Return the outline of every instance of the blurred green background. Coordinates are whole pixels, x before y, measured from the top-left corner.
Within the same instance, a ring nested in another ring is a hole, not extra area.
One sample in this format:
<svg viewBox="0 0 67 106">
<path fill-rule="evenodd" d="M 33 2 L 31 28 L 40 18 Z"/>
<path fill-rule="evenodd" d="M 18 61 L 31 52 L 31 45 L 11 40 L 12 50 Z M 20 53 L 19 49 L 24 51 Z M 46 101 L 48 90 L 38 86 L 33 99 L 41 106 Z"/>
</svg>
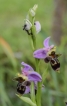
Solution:
<svg viewBox="0 0 67 106">
<path fill-rule="evenodd" d="M 65 0 L 23 0 L 0 0 L 0 106 L 27 106 L 29 105 L 23 102 L 15 95 L 16 93 L 16 82 L 13 81 L 14 76 L 15 78 L 16 73 L 21 71 L 21 62 L 24 61 L 29 64 L 35 69 L 35 63 L 34 59 L 32 55 L 32 49 L 29 37 L 28 36 L 25 31 L 22 30 L 23 23 L 29 9 L 35 5 L 33 4 L 38 4 L 38 7 L 36 16 L 36 20 L 39 20 L 41 24 L 42 28 L 41 32 L 36 36 L 37 42 L 37 48 L 39 48 L 43 47 L 43 43 L 44 39 L 48 36 L 52 36 L 53 40 L 50 42 L 53 43 L 57 46 L 57 52 L 62 54 L 61 58 L 60 56 L 59 58 L 61 65 L 60 69 L 60 73 L 53 71 L 49 63 L 48 67 L 48 71 L 49 71 L 44 82 L 45 88 L 43 92 L 42 90 L 42 106 L 65 106 L 65 103 L 63 102 L 67 101 L 67 1 Z M 45 70 L 46 71 L 47 66 L 42 59 L 40 62 L 40 69 L 42 74 Z M 57 41 L 56 39 L 57 36 Z M 60 42 L 61 40 L 61 44 Z"/>
</svg>

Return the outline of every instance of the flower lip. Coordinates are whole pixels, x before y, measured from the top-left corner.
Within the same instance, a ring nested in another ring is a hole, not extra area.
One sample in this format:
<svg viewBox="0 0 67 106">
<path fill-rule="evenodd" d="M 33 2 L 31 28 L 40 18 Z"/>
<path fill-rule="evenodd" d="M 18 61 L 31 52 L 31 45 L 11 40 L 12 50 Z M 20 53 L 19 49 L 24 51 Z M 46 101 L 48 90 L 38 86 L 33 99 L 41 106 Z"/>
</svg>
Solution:
<svg viewBox="0 0 67 106">
<path fill-rule="evenodd" d="M 16 77 L 13 79 L 19 82 L 21 82 L 25 81 L 25 79 L 21 77 Z"/>
<path fill-rule="evenodd" d="M 26 89 L 26 86 L 21 83 L 18 83 L 17 86 L 17 92 L 20 94 L 24 94 Z"/>
<path fill-rule="evenodd" d="M 26 94 L 30 93 L 30 87 L 28 86 L 26 86 L 26 89 L 24 94 Z"/>
</svg>

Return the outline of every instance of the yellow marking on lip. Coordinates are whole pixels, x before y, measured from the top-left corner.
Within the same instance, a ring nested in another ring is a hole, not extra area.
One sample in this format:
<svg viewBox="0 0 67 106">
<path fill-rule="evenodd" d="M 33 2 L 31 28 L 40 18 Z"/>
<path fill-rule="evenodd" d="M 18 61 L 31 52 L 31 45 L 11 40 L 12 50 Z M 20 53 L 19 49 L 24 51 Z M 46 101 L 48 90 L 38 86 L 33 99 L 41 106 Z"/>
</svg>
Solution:
<svg viewBox="0 0 67 106">
<path fill-rule="evenodd" d="M 59 67 L 56 71 L 59 73 L 60 73 L 60 69 Z"/>
<path fill-rule="evenodd" d="M 48 55 L 51 54 L 52 51 L 56 51 L 56 46 L 54 46 L 48 53 Z"/>
<path fill-rule="evenodd" d="M 17 76 L 18 77 L 20 77 L 26 80 L 28 80 L 28 77 L 23 75 L 23 74 L 18 73 Z"/>
</svg>

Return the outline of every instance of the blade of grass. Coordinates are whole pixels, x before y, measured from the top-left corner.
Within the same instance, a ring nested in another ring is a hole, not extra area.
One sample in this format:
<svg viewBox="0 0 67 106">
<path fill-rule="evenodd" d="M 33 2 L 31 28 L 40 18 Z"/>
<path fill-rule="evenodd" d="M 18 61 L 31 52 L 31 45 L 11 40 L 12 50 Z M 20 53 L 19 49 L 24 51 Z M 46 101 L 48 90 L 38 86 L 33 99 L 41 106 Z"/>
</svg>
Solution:
<svg viewBox="0 0 67 106">
<path fill-rule="evenodd" d="M 0 44 L 2 47 L 2 48 L 7 56 L 8 56 L 13 66 L 16 67 L 17 65 L 16 61 L 14 57 L 14 55 L 11 49 L 11 48 L 7 42 L 1 37 L 0 38 Z"/>
</svg>

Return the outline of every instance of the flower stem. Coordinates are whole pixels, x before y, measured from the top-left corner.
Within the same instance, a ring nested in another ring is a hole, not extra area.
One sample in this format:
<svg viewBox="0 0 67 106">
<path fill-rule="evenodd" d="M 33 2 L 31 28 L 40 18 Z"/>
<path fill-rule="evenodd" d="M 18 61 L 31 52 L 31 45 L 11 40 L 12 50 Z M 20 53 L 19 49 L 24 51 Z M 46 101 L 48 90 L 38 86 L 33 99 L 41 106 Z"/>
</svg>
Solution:
<svg viewBox="0 0 67 106">
<path fill-rule="evenodd" d="M 35 104 L 35 95 L 34 88 L 34 84 L 35 83 L 31 82 L 31 87 L 30 85 L 31 91 L 31 99 Z"/>
<path fill-rule="evenodd" d="M 34 18 L 32 18 L 32 30 L 31 28 L 32 33 L 31 37 L 32 39 L 31 43 L 33 51 L 35 50 L 36 46 L 36 40 L 34 34 L 35 36 L 35 32 L 34 23 Z M 35 103 L 36 103 L 35 98 L 35 93 L 34 86 L 34 82 L 32 82 L 31 85 L 31 100 Z"/>
<path fill-rule="evenodd" d="M 41 82 L 39 82 L 37 83 L 37 95 L 36 94 L 37 106 L 41 106 Z M 39 59 L 35 59 L 35 66 L 36 66 L 36 70 L 38 73 L 41 73 L 39 72 Z M 33 39 L 33 46 L 34 46 L 34 50 L 36 49 L 36 39 L 35 38 Z M 34 36 L 35 37 L 35 36 Z"/>
<path fill-rule="evenodd" d="M 36 31 L 34 25 L 34 20 L 36 19 L 32 18 L 32 42 L 33 46 L 32 44 L 33 50 L 33 51 L 36 50 L 36 37 L 35 34 L 36 36 Z M 37 85 L 37 93 L 36 98 L 37 102 L 37 106 L 41 106 L 41 82 L 38 82 Z M 35 93 L 34 90 L 34 86 L 35 85 L 31 84 L 31 98 L 34 103 L 35 101 L 35 95 L 34 97 Z M 40 73 L 39 70 L 39 60 L 37 59 L 35 59 L 36 66 L 36 70 L 39 74 Z"/>
<path fill-rule="evenodd" d="M 38 82 L 37 87 L 37 96 L 36 94 L 37 102 L 37 106 L 41 106 L 41 82 Z M 39 74 L 39 61 L 40 60 L 36 59 L 36 70 Z"/>
<path fill-rule="evenodd" d="M 37 106 L 41 106 L 41 82 L 38 82 L 37 87 Z"/>
</svg>

